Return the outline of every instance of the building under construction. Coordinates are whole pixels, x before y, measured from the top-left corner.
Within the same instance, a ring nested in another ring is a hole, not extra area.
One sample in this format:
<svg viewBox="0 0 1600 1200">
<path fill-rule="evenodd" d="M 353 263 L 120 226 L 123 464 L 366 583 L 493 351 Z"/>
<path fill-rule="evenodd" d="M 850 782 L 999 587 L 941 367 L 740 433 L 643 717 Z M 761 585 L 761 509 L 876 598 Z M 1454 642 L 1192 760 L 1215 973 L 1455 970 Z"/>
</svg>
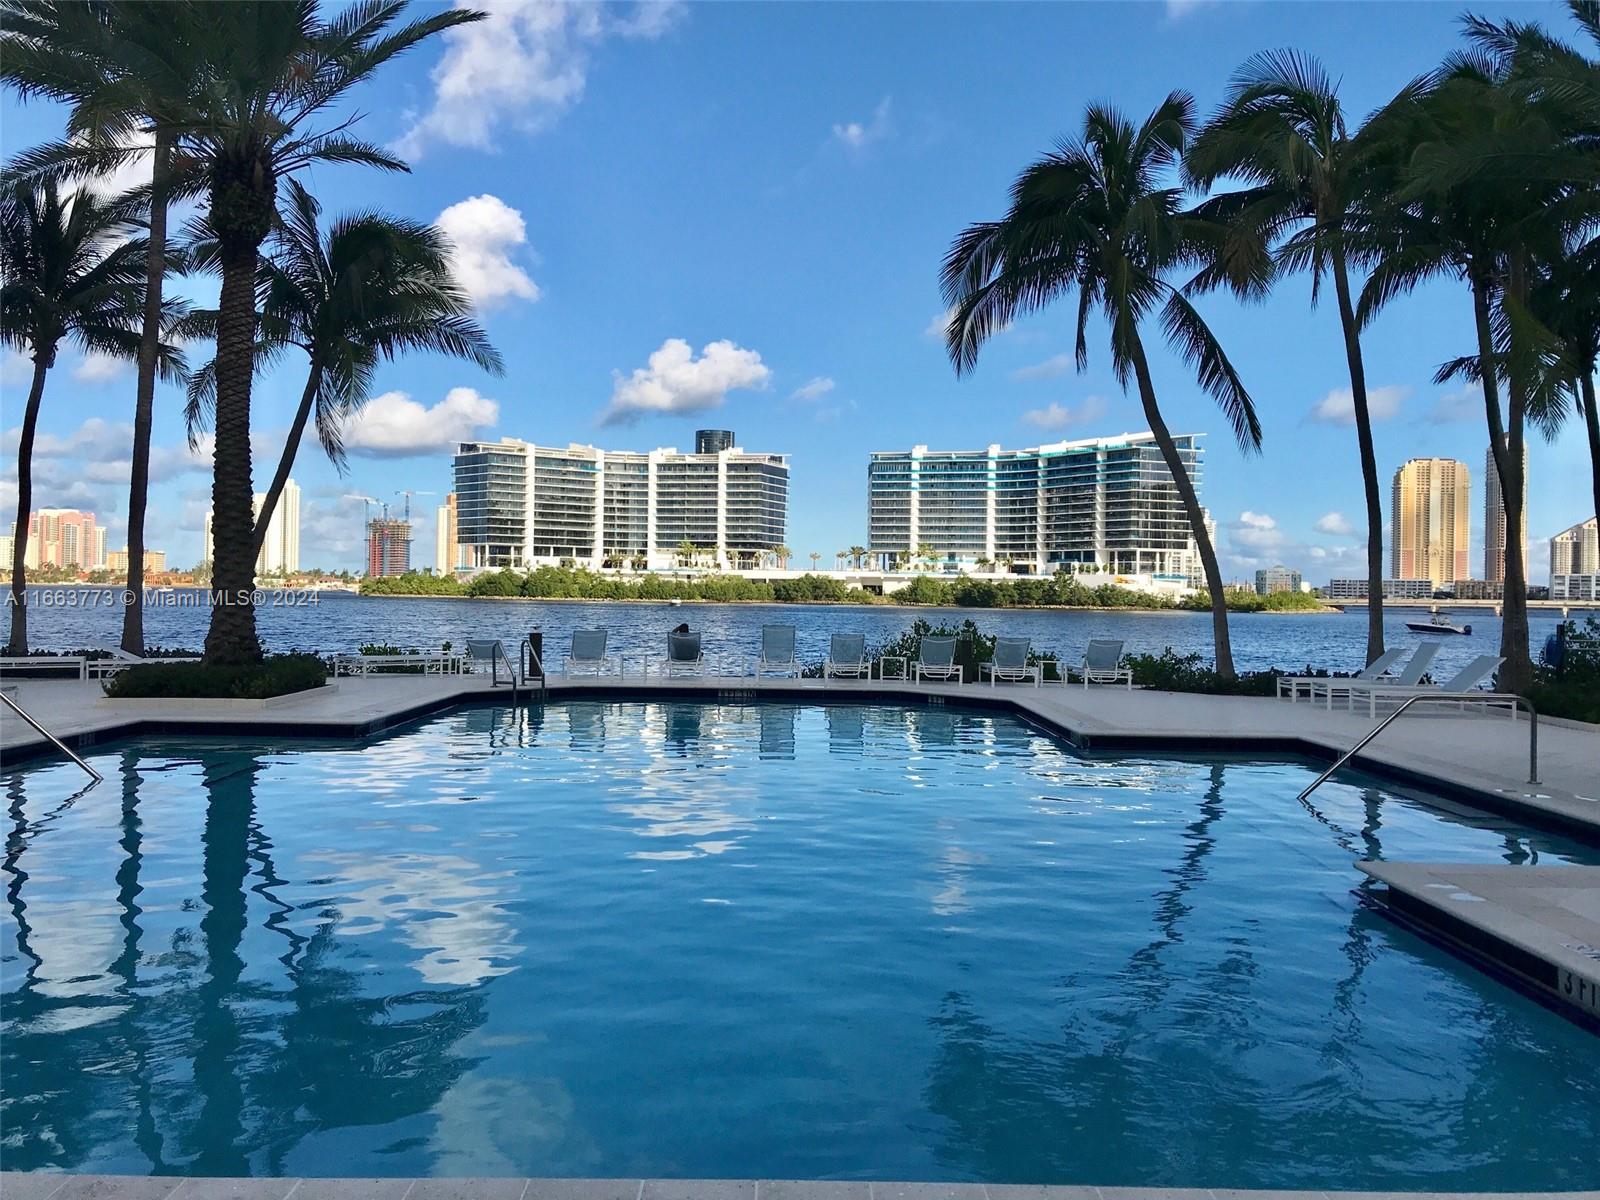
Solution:
<svg viewBox="0 0 1600 1200">
<path fill-rule="evenodd" d="M 369 577 L 398 576 L 410 570 L 411 522 L 403 519 L 381 517 L 372 519 L 367 523 L 367 539 L 366 572 Z"/>
</svg>

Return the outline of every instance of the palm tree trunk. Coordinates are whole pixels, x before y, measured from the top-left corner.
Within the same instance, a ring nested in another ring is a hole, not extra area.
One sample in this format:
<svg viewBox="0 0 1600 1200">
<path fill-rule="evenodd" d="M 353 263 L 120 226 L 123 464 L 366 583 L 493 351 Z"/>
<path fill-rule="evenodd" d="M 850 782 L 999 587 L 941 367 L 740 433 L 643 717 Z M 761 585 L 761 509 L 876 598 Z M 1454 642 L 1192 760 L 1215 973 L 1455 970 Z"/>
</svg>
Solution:
<svg viewBox="0 0 1600 1200">
<path fill-rule="evenodd" d="M 1584 371 L 1580 383 L 1591 464 L 1595 506 L 1595 512 L 1600 515 L 1600 412 L 1597 408 L 1596 388 L 1592 368 Z"/>
<path fill-rule="evenodd" d="M 297 451 L 310 417 L 321 376 L 321 369 L 316 360 L 312 359 L 309 375 L 280 460 L 257 517 L 252 541 L 253 561 L 259 558 L 269 524 L 292 470 Z"/>
<path fill-rule="evenodd" d="M 257 318 L 254 295 L 257 246 L 230 246 L 223 254 L 217 337 L 214 471 L 213 484 L 213 571 L 211 585 L 211 618 L 204 649 L 207 663 L 236 664 L 260 661 L 261 653 L 253 606 L 254 567 L 250 427 L 254 347 Z"/>
<path fill-rule="evenodd" d="M 143 655 L 145 647 L 143 625 L 144 539 L 153 415 L 153 400 L 162 327 L 161 317 L 165 269 L 168 210 L 166 191 L 172 135 L 158 128 L 153 152 L 152 185 L 149 219 L 146 288 L 141 339 L 138 355 L 127 533 L 127 577 L 121 648 L 130 654 Z"/>
<path fill-rule="evenodd" d="M 17 501 L 13 551 L 11 593 L 11 622 L 6 652 L 10 657 L 27 655 L 26 560 L 32 497 L 32 481 L 31 462 L 39 412 L 46 376 L 54 353 L 36 349 L 32 381 L 25 407 L 18 449 Z"/>
<path fill-rule="evenodd" d="M 1384 649 L 1383 576 L 1383 532 L 1380 485 L 1377 468 L 1358 323 L 1352 303 L 1345 254 L 1341 244 L 1334 248 L 1333 272 L 1349 371 L 1364 490 L 1367 522 L 1368 621 L 1366 659 L 1368 665 L 1383 655 Z"/>
<path fill-rule="evenodd" d="M 1506 531 L 1501 653 L 1505 659 L 1497 685 L 1503 689 L 1525 694 L 1533 681 L 1533 667 L 1529 642 L 1526 569 L 1524 548 L 1525 478 L 1525 443 L 1528 379 L 1520 348 L 1515 342 L 1509 348 L 1508 391 L 1509 415 L 1507 444 L 1495 464 L 1500 476 Z M 1518 303 L 1526 304 L 1527 276 L 1522 257 L 1516 256 L 1511 263 L 1508 291 Z M 1511 325 L 1513 340 L 1517 337 L 1515 324 Z"/>
<path fill-rule="evenodd" d="M 1235 679 L 1225 591 L 1216 555 L 1192 481 L 1180 457 L 1158 406 L 1141 340 L 1135 330 L 1131 336 L 1133 361 L 1145 417 L 1181 497 L 1192 534 L 1196 542 L 1209 592 L 1213 620 L 1216 673 L 1222 680 Z"/>
<path fill-rule="evenodd" d="M 1500 479 L 1507 524 L 1506 558 L 1503 589 L 1501 655 L 1504 659 L 1496 685 L 1500 691 L 1524 691 L 1533 676 L 1529 652 L 1525 584 L 1521 558 L 1521 529 L 1522 438 L 1518 435 L 1514 455 L 1508 452 L 1506 430 L 1499 403 L 1497 366 L 1490 317 L 1491 294 L 1488 279 L 1471 278 L 1478 349 L 1479 371 L 1483 391 L 1492 460 Z M 1515 385 L 1512 389 L 1513 423 L 1521 432 Z"/>
</svg>

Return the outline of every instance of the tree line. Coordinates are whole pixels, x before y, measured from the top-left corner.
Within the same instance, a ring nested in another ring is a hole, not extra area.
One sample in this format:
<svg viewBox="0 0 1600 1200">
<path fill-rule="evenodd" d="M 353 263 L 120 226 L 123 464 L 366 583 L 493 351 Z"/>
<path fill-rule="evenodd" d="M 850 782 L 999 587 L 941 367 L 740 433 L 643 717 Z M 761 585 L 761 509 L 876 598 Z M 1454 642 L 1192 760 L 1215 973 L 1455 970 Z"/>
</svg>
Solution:
<svg viewBox="0 0 1600 1200">
<path fill-rule="evenodd" d="M 1501 690 L 1526 691 L 1532 680 L 1523 556 L 1524 450 L 1530 426 L 1548 438 L 1570 416 L 1586 426 L 1596 507 L 1600 510 L 1600 422 L 1593 383 L 1600 340 L 1600 242 L 1594 238 L 1600 185 L 1600 2 L 1568 0 L 1582 50 L 1532 23 L 1462 17 L 1464 45 L 1359 124 L 1346 116 L 1335 83 L 1315 58 L 1292 49 L 1259 53 L 1237 69 L 1221 107 L 1202 122 L 1188 93 L 1174 91 L 1141 122 L 1108 105 L 1090 105 L 1078 134 L 1021 172 L 1001 218 L 972 224 L 955 239 L 942 264 L 948 350 L 958 376 L 971 371 L 986 340 L 1020 316 L 1073 299 L 1079 371 L 1089 362 L 1089 318 L 1103 316 L 1117 381 L 1135 391 L 1183 502 L 1210 595 L 1218 673 L 1234 676 L 1223 579 L 1194 487 L 1164 421 L 1145 341 L 1148 332 L 1164 338 L 1220 408 L 1242 450 L 1259 453 L 1263 435 L 1255 404 L 1235 366 L 1193 302 L 1214 289 L 1256 302 L 1293 276 L 1308 276 L 1313 304 L 1331 287 L 1350 381 L 1366 510 L 1369 593 L 1367 662 L 1383 652 L 1383 522 L 1361 337 L 1388 305 L 1432 278 L 1460 283 L 1462 354 L 1438 367 L 1435 380 L 1462 379 L 1481 385 L 1488 439 L 1507 515 Z"/>
</svg>

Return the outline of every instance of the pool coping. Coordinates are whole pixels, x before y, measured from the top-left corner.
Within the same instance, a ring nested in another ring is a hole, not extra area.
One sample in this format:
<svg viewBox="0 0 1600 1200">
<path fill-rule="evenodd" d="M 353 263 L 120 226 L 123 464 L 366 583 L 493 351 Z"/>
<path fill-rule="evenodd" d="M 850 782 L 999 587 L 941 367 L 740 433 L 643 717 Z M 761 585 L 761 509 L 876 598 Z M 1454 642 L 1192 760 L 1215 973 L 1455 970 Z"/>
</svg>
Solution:
<svg viewBox="0 0 1600 1200">
<path fill-rule="evenodd" d="M 430 1178 L 194 1177 L 97 1175 L 54 1172 L 0 1172 L 0 1195 L 7 1200 L 1367 1200 L 1403 1196 L 1415 1200 L 1466 1200 L 1464 1193 L 1189 1188 L 819 1180 L 700 1179 Z M 1470 1200 L 1514 1200 L 1534 1196 L 1570 1200 L 1600 1200 L 1600 1191 L 1562 1191 L 1554 1192 L 1473 1192 Z"/>
<path fill-rule="evenodd" d="M 644 703 L 659 699 L 712 703 L 889 704 L 930 708 L 960 707 L 1008 713 L 1079 749 L 1091 753 L 1244 753 L 1297 757 L 1331 765 L 1345 751 L 1340 745 L 1301 734 L 1276 732 L 1101 731 L 1072 726 L 1023 703 L 1035 689 L 998 689 L 969 685 L 926 686 L 894 680 L 841 683 L 704 676 L 686 680 L 573 680 L 552 678 L 543 698 L 552 704 L 575 698 Z M 295 722 L 276 710 L 270 723 L 233 714 L 215 717 L 98 712 L 106 723 L 59 736 L 74 751 L 128 738 L 194 735 L 251 738 L 362 741 L 453 709 L 528 702 L 529 693 L 479 686 L 403 704 L 359 721 L 318 716 Z M 1592 816 L 1540 803 L 1537 794 L 1473 784 L 1367 755 L 1350 763 L 1349 771 L 1465 804 L 1600 845 L 1600 805 Z M 58 754 L 47 741 L 35 739 L 7 748 L 1 769 Z"/>
</svg>

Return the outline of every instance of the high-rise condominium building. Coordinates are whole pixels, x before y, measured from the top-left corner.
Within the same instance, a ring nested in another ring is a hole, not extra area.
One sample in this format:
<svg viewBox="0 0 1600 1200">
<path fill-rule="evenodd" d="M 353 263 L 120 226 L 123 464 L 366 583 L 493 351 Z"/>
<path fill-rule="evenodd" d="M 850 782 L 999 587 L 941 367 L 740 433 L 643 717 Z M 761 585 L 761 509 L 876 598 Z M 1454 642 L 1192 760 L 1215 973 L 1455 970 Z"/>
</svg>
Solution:
<svg viewBox="0 0 1600 1200">
<path fill-rule="evenodd" d="M 654 570 L 679 564 L 679 548 L 684 542 L 739 565 L 755 565 L 783 543 L 786 535 L 789 468 L 786 455 L 747 452 L 731 444 L 714 452 L 681 453 L 672 447 L 644 452 L 604 450 L 579 444 L 553 449 L 507 437 L 496 443 L 461 443 L 454 459 L 457 535 L 463 567 L 478 569 L 572 561 L 589 567 L 643 563 Z"/>
<path fill-rule="evenodd" d="M 453 492 L 446 495 L 444 504 L 437 507 L 436 514 L 435 545 L 435 572 L 440 575 L 452 575 L 459 564 L 458 526 L 456 496 Z"/>
<path fill-rule="evenodd" d="M 147 575 L 165 572 L 167 568 L 165 551 L 146 548 L 144 552 L 144 569 Z M 125 546 L 122 550 L 107 551 L 106 568 L 114 573 L 125 574 L 128 569 L 128 550 Z"/>
<path fill-rule="evenodd" d="M 1493 583 L 1503 583 L 1505 575 L 1505 552 L 1507 537 L 1507 525 L 1500 478 L 1492 447 L 1485 454 L 1485 536 L 1483 580 Z M 1527 447 L 1524 443 L 1522 469 L 1522 513 L 1520 521 L 1523 577 L 1527 582 L 1527 538 L 1526 515 Z M 1509 435 L 1505 435 L 1501 441 L 1509 443 Z"/>
<path fill-rule="evenodd" d="M 382 517 L 369 520 L 367 527 L 366 575 L 375 577 L 403 575 L 410 570 L 411 522 L 402 519 Z"/>
<path fill-rule="evenodd" d="M 1438 458 L 1412 459 L 1395 471 L 1392 493 L 1392 538 L 1391 577 L 1398 579 L 1428 579 L 1435 588 L 1451 586 L 1456 579 L 1469 577 L 1468 559 L 1470 538 L 1469 495 L 1470 476 L 1466 463 Z"/>
<path fill-rule="evenodd" d="M 255 574 L 289 574 L 299 570 L 300 546 L 300 512 L 301 490 L 291 477 L 286 482 L 268 524 L 265 537 L 255 563 Z M 208 511 L 203 522 L 203 563 L 214 562 L 213 521 L 212 513 Z M 265 502 L 265 493 L 254 493 L 252 499 L 252 519 L 258 521 Z"/>
<path fill-rule="evenodd" d="M 45 508 L 31 513 L 28 524 L 28 542 L 25 553 L 25 566 L 33 570 L 42 566 L 71 567 L 86 571 L 105 567 L 105 528 L 97 525 L 93 512 L 67 509 Z"/>
<path fill-rule="evenodd" d="M 730 430 L 707 429 L 695 431 L 695 454 L 715 454 L 725 450 L 733 450 L 735 443 L 735 433 Z"/>
<path fill-rule="evenodd" d="M 1181 498 L 1151 433 L 1147 432 L 1010 450 L 993 445 L 984 450 L 933 451 L 922 445 L 908 451 L 872 453 L 868 467 L 868 545 L 879 560 L 930 555 L 948 565 L 1009 561 L 1012 570 L 1045 575 L 1064 567 L 1092 565 L 1110 572 L 1191 578 L 1198 574 L 1198 559 Z M 1198 434 L 1174 437 L 1183 466 L 1199 490 L 1202 453 Z"/>
<path fill-rule="evenodd" d="M 1550 571 L 1552 578 L 1559 575 L 1600 573 L 1600 524 L 1594 516 L 1559 533 L 1550 539 Z"/>
</svg>

